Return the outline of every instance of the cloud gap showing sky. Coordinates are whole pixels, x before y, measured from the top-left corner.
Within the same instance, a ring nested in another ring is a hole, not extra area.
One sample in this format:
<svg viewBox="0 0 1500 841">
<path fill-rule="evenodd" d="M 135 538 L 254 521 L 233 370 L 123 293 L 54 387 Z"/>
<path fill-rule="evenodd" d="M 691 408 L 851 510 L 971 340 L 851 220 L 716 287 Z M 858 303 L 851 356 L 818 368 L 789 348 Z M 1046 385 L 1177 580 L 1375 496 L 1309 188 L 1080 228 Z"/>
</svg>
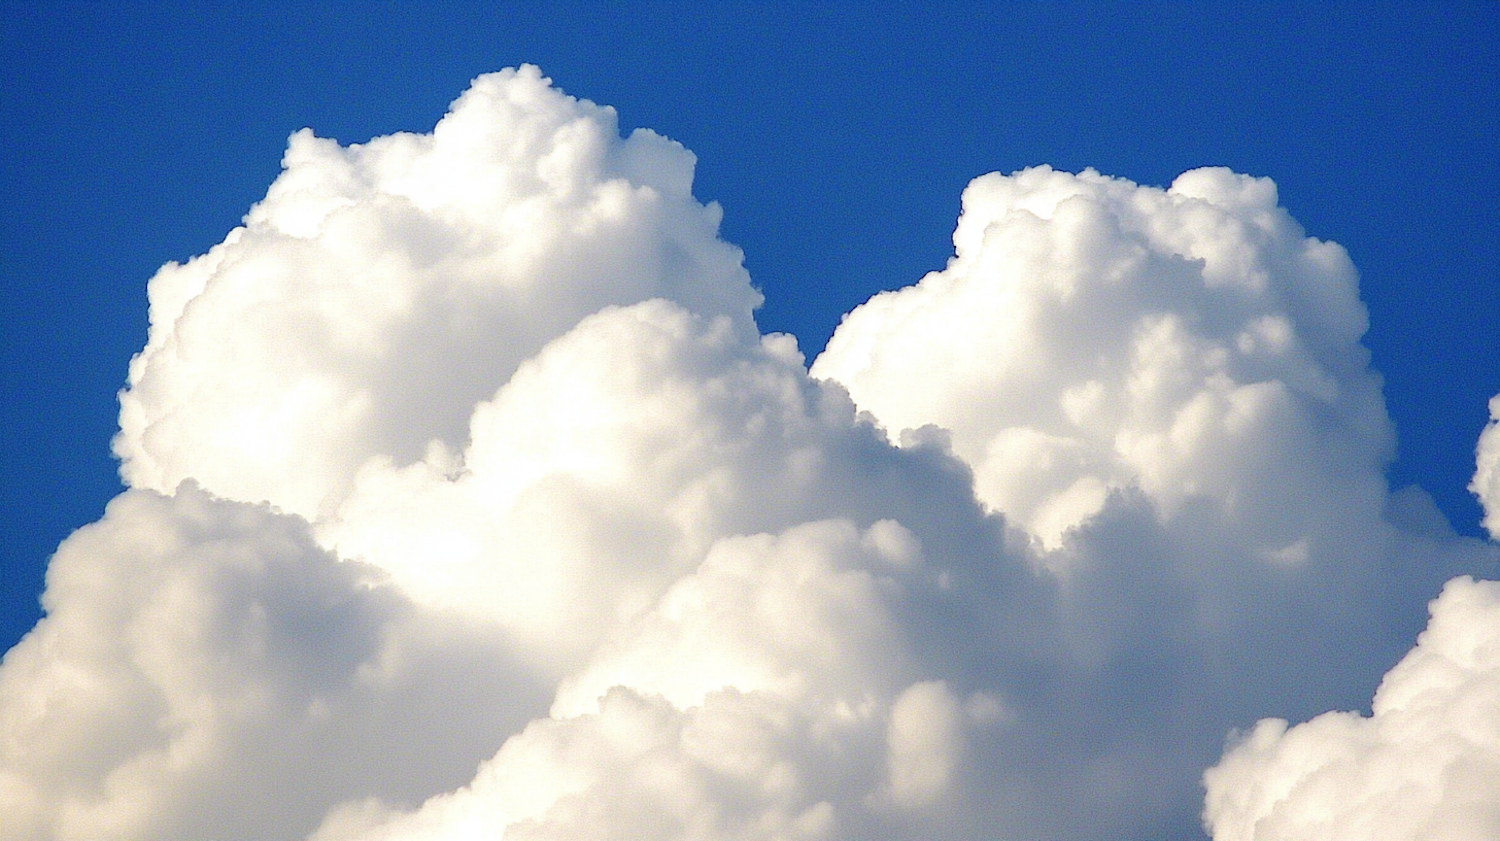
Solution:
<svg viewBox="0 0 1500 841">
<path fill-rule="evenodd" d="M 305 130 L 291 136 L 280 176 L 221 244 L 150 279 L 150 338 L 131 364 L 113 447 L 128 489 L 59 548 L 48 569 L 44 619 L 0 663 L 0 808 L 8 838 L 566 839 L 1149 838 L 1356 838 L 1490 838 L 1500 831 L 1500 622 L 1496 544 L 1456 535 L 1422 490 L 1386 487 L 1396 436 L 1361 338 L 1368 326 L 1355 268 L 1342 246 L 1310 236 L 1280 204 L 1274 182 L 1216 167 L 1186 171 L 1165 188 L 1044 166 L 975 178 L 964 191 L 949 263 L 853 309 L 810 365 L 792 335 L 759 332 L 759 293 L 737 248 L 719 238 L 722 210 L 693 196 L 694 154 L 646 128 L 621 136 L 614 110 L 565 94 L 532 65 L 478 77 L 429 134 L 398 133 L 348 147 Z M 1500 513 L 1500 432 L 1483 434 L 1474 486 L 1493 536 Z"/>
</svg>

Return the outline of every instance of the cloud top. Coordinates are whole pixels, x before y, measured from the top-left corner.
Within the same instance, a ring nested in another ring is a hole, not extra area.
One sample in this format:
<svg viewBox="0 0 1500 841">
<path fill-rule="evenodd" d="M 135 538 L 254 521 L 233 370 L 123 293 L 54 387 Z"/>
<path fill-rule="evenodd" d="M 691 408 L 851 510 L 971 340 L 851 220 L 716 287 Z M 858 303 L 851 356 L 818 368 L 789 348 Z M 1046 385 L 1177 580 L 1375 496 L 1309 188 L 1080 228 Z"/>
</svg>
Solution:
<svg viewBox="0 0 1500 841">
<path fill-rule="evenodd" d="M 1305 556 L 1327 516 L 1322 500 L 1338 507 L 1366 505 L 1384 493 L 1380 474 L 1393 449 L 1377 379 L 1358 340 L 1367 326 L 1354 269 L 1342 247 L 1310 238 L 1278 204 L 1275 184 L 1214 167 L 1184 173 L 1165 191 L 1088 171 L 1076 175 L 1039 167 L 1009 175 L 987 174 L 968 185 L 948 267 L 911 287 L 878 295 L 846 316 L 811 372 L 845 385 L 860 408 L 872 412 L 893 435 L 932 423 L 951 431 L 954 451 L 974 468 L 979 498 L 1033 533 L 1048 548 L 1060 547 L 1064 533 L 1100 511 L 1110 491 L 1138 486 L 1169 516 L 1192 499 L 1211 501 L 1260 540 L 1267 555 L 1293 561 Z"/>
<path fill-rule="evenodd" d="M 718 206 L 702 206 L 689 194 L 695 158 L 681 146 L 645 129 L 620 139 L 614 110 L 562 94 L 533 66 L 478 77 L 430 134 L 395 134 L 347 147 L 303 129 L 291 136 L 281 175 L 224 242 L 184 265 L 166 265 L 150 282 L 151 326 L 147 346 L 132 362 L 115 447 L 127 485 L 169 492 L 186 477 L 223 496 L 271 503 L 310 518 L 336 505 L 362 464 L 377 453 L 410 463 L 434 440 L 462 446 L 470 411 L 542 345 L 601 307 L 665 296 L 702 315 L 729 315 L 743 331 L 753 330 L 750 312 L 759 302 L 735 248 L 717 239 Z"/>
</svg>

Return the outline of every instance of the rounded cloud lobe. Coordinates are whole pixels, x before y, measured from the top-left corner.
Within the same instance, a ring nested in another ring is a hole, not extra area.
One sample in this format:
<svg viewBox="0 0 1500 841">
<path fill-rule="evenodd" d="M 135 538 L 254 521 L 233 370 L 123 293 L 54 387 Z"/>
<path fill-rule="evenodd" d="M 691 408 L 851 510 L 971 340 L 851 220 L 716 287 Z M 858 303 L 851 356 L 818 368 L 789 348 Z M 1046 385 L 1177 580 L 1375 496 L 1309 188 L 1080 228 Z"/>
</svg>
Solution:
<svg viewBox="0 0 1500 841">
<path fill-rule="evenodd" d="M 19 837 L 412 839 L 505 838 L 1161 838 L 1196 832 L 1201 776 L 1230 728 L 1272 711 L 1296 718 L 1356 703 L 1420 621 L 1402 595 L 1493 562 L 1493 549 L 1409 522 L 1422 493 L 1387 496 L 1383 475 L 1393 438 L 1365 351 L 1356 276 L 1342 248 L 1305 237 L 1267 180 L 1198 169 L 1164 190 L 1042 167 L 969 185 L 949 267 L 854 310 L 809 372 L 792 336 L 759 334 L 751 314 L 759 300 L 735 248 L 717 239 L 719 211 L 692 198 L 692 154 L 645 129 L 620 139 L 613 110 L 568 97 L 527 66 L 478 78 L 430 135 L 399 134 L 348 147 L 299 131 L 267 196 L 218 247 L 152 278 L 150 341 L 132 363 L 115 446 L 130 490 L 60 547 L 49 571 L 46 619 L 0 665 L 0 810 Z M 1255 805 L 1254 763 L 1231 751 L 1209 797 L 1239 809 Z M 1451 583 L 1440 606 L 1488 585 Z"/>
<path fill-rule="evenodd" d="M 1194 170 L 1163 191 L 1087 171 L 1077 176 L 1041 167 L 1006 176 L 987 174 L 966 188 L 951 264 L 912 287 L 880 294 L 848 315 L 811 371 L 839 382 L 893 434 L 934 423 L 950 431 L 955 452 L 973 467 L 979 497 L 1055 549 L 1066 532 L 1101 511 L 1111 490 L 1138 487 L 1169 517 L 1193 501 L 1210 504 L 1269 556 L 1295 562 L 1322 538 L 1320 523 L 1346 526 L 1345 510 L 1378 508 L 1385 489 L 1380 473 L 1392 450 L 1391 432 L 1367 353 L 1357 342 L 1367 326 L 1353 267 L 1340 246 L 1310 239 L 1278 204 L 1274 184 L 1220 169 Z"/>
<path fill-rule="evenodd" d="M 1485 513 L 1483 524 L 1493 538 L 1500 539 L 1500 395 L 1496 395 L 1489 403 L 1491 419 L 1481 434 L 1476 453 L 1477 469 L 1469 489 L 1478 496 Z"/>
<path fill-rule="evenodd" d="M 258 506 L 218 499 L 185 482 L 172 497 L 131 489 L 112 501 L 102 521 L 82 528 L 62 544 L 49 566 L 44 621 L 6 655 L 0 674 L 0 804 L 7 838 L 284 837 L 287 827 L 316 823 L 332 801 L 379 792 L 395 801 L 421 798 L 435 780 L 463 781 L 486 751 L 471 744 L 476 735 L 497 739 L 528 717 L 524 710 L 487 709 L 479 705 L 508 696 L 519 709 L 545 701 L 533 679 L 489 629 L 423 617 L 371 567 L 337 559 L 315 544 L 305 521 Z"/>
<path fill-rule="evenodd" d="M 1414 647 L 1380 682 L 1367 717 L 1355 712 L 1330 712 L 1289 728 L 1286 719 L 1264 718 L 1227 750 L 1219 763 L 1205 772 L 1205 824 L 1216 841 L 1268 841 L 1272 839 L 1363 839 L 1476 841 L 1500 836 L 1500 581 L 1478 581 L 1466 576 L 1450 580 L 1430 606 L 1431 620 Z M 1486 526 L 1494 537 L 1500 500 L 1496 493 L 1497 427 L 1493 419 L 1479 439 L 1473 489 L 1484 506 Z M 1499 395 L 1490 402 L 1491 413 L 1500 419 Z"/>
<path fill-rule="evenodd" d="M 664 296 L 700 313 L 729 315 L 747 332 L 760 295 L 751 288 L 737 249 L 717 239 L 718 207 L 699 205 L 689 193 L 695 158 L 679 145 L 644 129 L 620 139 L 613 110 L 564 96 L 530 67 L 479 77 L 429 135 L 395 134 L 346 148 L 303 129 L 292 136 L 279 179 L 224 242 L 191 262 L 164 267 L 150 282 L 151 326 L 147 347 L 132 361 L 115 448 L 128 484 L 169 492 L 186 477 L 223 496 L 270 503 L 310 518 L 337 502 L 357 469 L 374 454 L 414 461 L 432 439 L 462 445 L 469 413 L 545 343 L 600 307 Z"/>
<path fill-rule="evenodd" d="M 1351 712 L 1330 712 L 1289 729 L 1284 719 L 1263 719 L 1204 776 L 1208 793 L 1204 818 L 1216 841 L 1261 841 L 1265 839 L 1445 839 L 1475 841 L 1500 836 L 1500 583 L 1463 577 L 1451 580 L 1431 606 L 1432 619 L 1413 650 L 1386 675 L 1374 697 L 1370 718 Z"/>
</svg>

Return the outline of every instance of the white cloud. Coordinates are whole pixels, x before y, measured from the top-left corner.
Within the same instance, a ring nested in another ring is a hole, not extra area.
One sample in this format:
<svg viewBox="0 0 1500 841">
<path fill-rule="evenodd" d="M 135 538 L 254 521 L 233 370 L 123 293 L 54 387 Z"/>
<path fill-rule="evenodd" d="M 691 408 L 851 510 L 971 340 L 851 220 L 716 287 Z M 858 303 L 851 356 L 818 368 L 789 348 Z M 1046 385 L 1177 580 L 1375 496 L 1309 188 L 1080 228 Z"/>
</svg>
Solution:
<svg viewBox="0 0 1500 841">
<path fill-rule="evenodd" d="M 534 723 L 506 744 L 467 790 L 433 799 L 421 811 L 394 820 L 372 836 L 368 827 L 346 837 L 404 838 L 455 837 L 477 811 L 485 811 L 516 838 L 696 838 L 833 837 L 873 820 L 860 800 L 876 791 L 882 782 L 882 743 L 891 698 L 921 663 L 901 654 L 909 645 L 892 621 L 891 608 L 914 569 L 909 536 L 888 520 L 861 532 L 846 520 L 802 524 L 783 534 L 728 538 L 712 547 L 699 569 L 673 586 L 655 608 L 602 647 L 588 667 L 563 685 L 551 719 Z M 908 795 L 921 759 L 909 750 L 898 756 L 902 795 Z M 906 744 L 921 738 L 921 724 L 896 705 Z M 326 837 L 344 837 L 346 813 L 335 816 Z M 934 796 L 945 787 L 946 779 L 928 779 L 920 793 Z"/>
<path fill-rule="evenodd" d="M 546 705 L 540 684 L 510 656 L 502 639 L 482 628 L 415 615 L 409 603 L 369 567 L 339 560 L 315 546 L 305 522 L 257 506 L 217 499 L 187 483 L 170 497 L 132 489 L 111 502 L 102 521 L 82 528 L 62 544 L 49 567 L 44 620 L 5 657 L 0 673 L 0 802 L 5 838 L 257 838 L 294 836 L 312 830 L 331 802 L 375 791 L 394 801 L 414 801 L 462 782 L 485 753 L 484 741 L 498 739 Z"/>
<path fill-rule="evenodd" d="M 1477 468 L 1470 488 L 1479 498 L 1485 512 L 1483 523 L 1493 538 L 1500 539 L 1500 394 L 1490 400 L 1489 407 L 1491 419 L 1481 434 L 1477 448 Z"/>
<path fill-rule="evenodd" d="M 884 792 L 898 809 L 913 811 L 928 808 L 941 802 L 955 786 L 954 776 L 964 748 L 963 717 L 961 705 L 943 681 L 929 681 L 911 685 L 899 695 L 892 706 L 887 738 L 888 746 L 887 785 Z"/>
<path fill-rule="evenodd" d="M 1383 473 L 1393 448 L 1377 377 L 1358 341 L 1366 326 L 1354 269 L 1340 246 L 1311 239 L 1280 206 L 1273 183 L 1213 168 L 1183 174 L 1165 191 L 1087 172 L 1076 175 L 1040 168 L 976 179 L 966 191 L 950 265 L 914 286 L 878 295 L 846 317 L 811 373 L 840 382 L 898 441 L 932 423 L 949 431 L 955 453 L 973 468 L 978 497 L 1032 534 L 1061 586 L 1061 629 L 1076 661 L 1092 671 L 1097 705 L 1140 703 L 1141 734 L 1174 717 L 1179 739 L 1213 721 L 1247 721 L 1270 710 L 1316 712 L 1358 690 L 1353 675 L 1376 675 L 1415 631 L 1409 593 L 1432 593 L 1449 574 L 1493 568 L 1494 549 L 1456 538 L 1419 488 L 1388 497 Z M 1125 714 L 1101 738 L 1128 733 Z"/>
<path fill-rule="evenodd" d="M 614 110 L 564 96 L 531 67 L 479 77 L 430 135 L 396 134 L 346 148 L 304 130 L 292 135 L 279 178 L 237 229 L 205 256 L 164 267 L 150 283 L 151 329 L 148 344 L 131 365 L 115 447 L 129 485 L 169 492 L 185 477 L 229 498 L 262 501 L 311 518 L 337 503 L 357 469 L 372 455 L 413 462 L 432 439 L 461 446 L 472 405 L 491 395 L 526 357 L 600 307 L 663 296 L 704 315 L 730 315 L 740 331 L 753 331 L 749 312 L 758 302 L 736 249 L 716 238 L 720 209 L 698 204 L 689 193 L 695 158 L 679 145 L 644 129 L 620 140 Z"/>
<path fill-rule="evenodd" d="M 1478 581 L 1466 576 L 1450 580 L 1431 604 L 1431 620 L 1414 647 L 1381 681 L 1367 717 L 1355 712 L 1328 712 L 1291 728 L 1285 719 L 1267 717 L 1238 739 L 1206 774 L 1205 824 L 1216 841 L 1260 841 L 1300 839 L 1357 839 L 1475 841 L 1500 836 L 1500 581 Z M 1492 422 L 1480 437 L 1473 489 L 1480 497 L 1493 536 L 1500 498 L 1495 495 L 1496 425 Z M 1500 410 L 1499 396 L 1490 403 L 1493 414 Z"/>
<path fill-rule="evenodd" d="M 403 590 L 425 605 L 499 623 L 534 651 L 540 663 L 563 674 L 575 667 L 613 625 L 650 609 L 673 582 L 696 569 L 709 547 L 722 537 L 779 530 L 804 521 L 843 515 L 867 523 L 899 513 L 907 521 L 931 516 L 920 509 L 940 499 L 956 515 L 978 519 L 963 472 L 938 454 L 902 454 L 884 445 L 869 426 L 859 424 L 843 392 L 809 381 L 789 336 L 743 341 L 725 318 L 705 319 L 656 299 L 627 308 L 608 308 L 588 318 L 521 366 L 508 383 L 473 412 L 470 447 L 456 457 L 442 451 L 403 469 L 379 460 L 366 464 L 342 508 L 318 526 L 325 542 L 344 556 L 364 559 L 389 571 Z"/>
<path fill-rule="evenodd" d="M 1493 560 L 1494 550 L 1455 538 L 1418 488 L 1388 497 L 1382 475 L 1393 439 L 1360 336 L 1365 326 L 1353 270 L 1340 247 L 1305 238 L 1267 181 L 1209 169 L 1184 174 L 1169 191 L 1043 169 L 978 178 L 967 191 L 949 268 L 852 312 L 809 376 L 792 336 L 761 336 L 749 314 L 758 299 L 734 248 L 717 239 L 718 210 L 691 198 L 692 154 L 647 131 L 619 139 L 612 111 L 562 95 L 532 67 L 478 78 L 431 135 L 394 135 L 349 148 L 299 132 L 267 197 L 221 245 L 152 279 L 150 343 L 133 364 L 116 443 L 131 490 L 60 548 L 49 579 L 47 619 L 0 666 L 0 804 L 26 837 L 415 839 L 506 838 L 1155 838 L 1196 831 L 1200 775 L 1229 727 L 1274 710 L 1298 716 L 1357 700 L 1418 620 L 1402 595 Z"/>
<path fill-rule="evenodd" d="M 1378 382 L 1358 341 L 1367 324 L 1353 267 L 1340 246 L 1307 238 L 1278 202 L 1274 184 L 1216 168 L 1185 172 L 1167 191 L 1087 172 L 1075 175 L 1040 167 L 1009 175 L 983 175 L 966 189 L 950 265 L 914 286 L 878 295 L 848 315 L 811 371 L 846 385 L 860 408 L 871 412 L 893 433 L 934 423 L 951 431 L 955 452 L 975 469 L 977 492 L 985 502 L 1056 549 L 1067 531 L 1102 510 L 1109 490 L 1139 486 L 1168 518 L 1192 501 L 1211 503 L 1268 557 L 1294 558 L 1308 541 L 1346 539 L 1349 512 L 1378 511 L 1384 494 L 1382 471 L 1393 445 Z"/>
<path fill-rule="evenodd" d="M 678 838 L 687 839 L 826 838 L 840 826 L 827 801 L 816 799 L 821 790 L 847 782 L 806 774 L 795 761 L 838 745 L 841 733 L 828 733 L 770 697 L 718 692 L 702 707 L 684 711 L 662 701 L 617 688 L 605 699 L 600 713 L 579 718 L 537 721 L 512 740 L 469 786 L 429 802 L 421 811 L 394 817 L 374 803 L 354 804 L 336 813 L 316 841 L 489 838 L 500 825 L 507 839 L 601 839 Z"/>
<path fill-rule="evenodd" d="M 563 682 L 552 714 L 564 717 L 590 712 L 613 685 L 663 696 L 681 709 L 700 705 L 708 694 L 728 686 L 746 692 L 763 691 L 796 698 L 813 696 L 851 708 L 864 704 L 870 695 L 889 696 L 894 681 L 914 667 L 904 641 L 893 626 L 887 599 L 903 586 L 894 574 L 910 570 L 913 537 L 895 521 L 883 520 L 861 536 L 848 520 L 805 524 L 775 539 L 768 535 L 730 538 L 715 545 L 695 572 L 677 582 L 622 641 L 602 645 L 586 668 Z M 897 546 L 894 557 L 880 546 L 882 536 Z"/>
<path fill-rule="evenodd" d="M 1269 841 L 1273 839 L 1355 839 L 1475 841 L 1500 837 L 1500 583 L 1463 577 L 1451 580 L 1431 606 L 1432 619 L 1413 650 L 1386 675 L 1374 697 L 1370 718 L 1351 712 L 1330 712 L 1289 729 L 1283 719 L 1263 719 L 1207 773 L 1205 820 L 1216 841 Z"/>
</svg>

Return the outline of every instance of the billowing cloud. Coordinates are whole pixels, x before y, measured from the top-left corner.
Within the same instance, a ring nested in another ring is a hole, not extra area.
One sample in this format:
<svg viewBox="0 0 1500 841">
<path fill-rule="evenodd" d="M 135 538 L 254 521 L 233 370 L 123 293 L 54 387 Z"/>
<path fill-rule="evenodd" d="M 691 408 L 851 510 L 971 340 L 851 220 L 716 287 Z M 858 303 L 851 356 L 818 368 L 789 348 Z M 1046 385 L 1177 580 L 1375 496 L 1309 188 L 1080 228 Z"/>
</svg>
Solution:
<svg viewBox="0 0 1500 841">
<path fill-rule="evenodd" d="M 1478 581 L 1466 576 L 1450 580 L 1430 606 L 1431 620 L 1414 647 L 1380 682 L 1367 717 L 1355 712 L 1329 712 L 1289 728 L 1286 719 L 1266 718 L 1241 735 L 1204 777 L 1207 793 L 1203 820 L 1216 841 L 1269 841 L 1273 839 L 1361 839 L 1473 841 L 1500 837 L 1500 581 Z M 1473 486 L 1485 509 L 1485 523 L 1495 537 L 1500 516 L 1500 496 L 1496 495 L 1497 426 L 1492 422 L 1480 437 Z M 1493 413 L 1500 409 L 1499 395 L 1490 404 Z"/>
<path fill-rule="evenodd" d="M 931 452 L 910 457 L 885 445 L 871 426 L 859 424 L 843 392 L 809 380 L 790 336 L 744 341 L 726 318 L 704 319 L 663 300 L 595 313 L 523 365 L 502 389 L 474 409 L 469 447 L 457 456 L 442 449 L 405 468 L 377 458 L 360 471 L 346 503 L 319 527 L 326 541 L 344 556 L 362 558 L 388 570 L 405 591 L 426 605 L 500 623 L 535 648 L 538 658 L 557 667 L 589 652 L 612 624 L 649 608 L 675 580 L 694 571 L 713 542 L 727 536 L 774 531 L 808 520 L 845 515 L 865 524 L 892 515 L 920 525 L 936 516 L 970 518 L 972 531 L 984 533 L 962 468 Z"/>
<path fill-rule="evenodd" d="M 1354 712 L 1329 712 L 1289 729 L 1284 719 L 1262 719 L 1204 776 L 1208 792 L 1204 818 L 1216 841 L 1267 841 L 1271 839 L 1360 839 L 1478 841 L 1500 837 L 1500 583 L 1463 577 L 1451 580 L 1431 606 L 1431 622 L 1412 651 L 1386 675 L 1374 697 L 1369 718 Z"/>
<path fill-rule="evenodd" d="M 1164 838 L 1197 832 L 1201 777 L 1229 729 L 1270 713 L 1297 718 L 1357 703 L 1421 620 L 1406 594 L 1493 561 L 1493 549 L 1455 537 L 1419 488 L 1388 495 L 1383 476 L 1394 440 L 1365 350 L 1356 275 L 1341 247 L 1305 237 L 1267 180 L 1198 169 L 1165 190 L 1044 168 L 978 178 L 966 192 L 949 267 L 853 311 L 809 372 L 793 336 L 759 334 L 751 314 L 759 299 L 733 247 L 717 239 L 718 210 L 692 198 L 692 154 L 644 129 L 621 140 L 611 110 L 565 96 L 531 67 L 479 77 L 430 135 L 399 134 L 348 147 L 299 132 L 268 195 L 218 247 L 152 278 L 150 341 L 132 364 L 115 445 L 130 490 L 60 547 L 49 572 L 46 618 L 0 665 L 0 809 L 24 838 L 309 837 L 323 841 L 505 838 Z"/>
<path fill-rule="evenodd" d="M 541 346 L 602 306 L 665 297 L 702 314 L 728 314 L 742 331 L 753 331 L 750 311 L 760 300 L 742 266 L 740 251 L 716 238 L 720 209 L 696 203 L 690 193 L 695 157 L 678 144 L 643 129 L 621 140 L 613 110 L 564 96 L 529 67 L 480 77 L 429 135 L 396 134 L 346 148 L 303 129 L 291 137 L 281 177 L 222 244 L 183 265 L 168 265 L 150 281 L 151 323 L 148 345 L 132 362 L 115 447 L 129 485 L 169 492 L 186 477 L 219 495 L 272 504 L 310 518 L 336 504 L 364 460 L 379 453 L 410 462 L 433 440 L 461 446 L 471 410 Z"/>
<path fill-rule="evenodd" d="M 1086 171 L 1077 175 L 1039 168 L 978 178 L 966 189 L 949 265 L 910 287 L 880 294 L 847 315 L 811 373 L 840 382 L 897 442 L 922 440 L 923 430 L 939 426 L 974 474 L 977 497 L 1030 534 L 1042 561 L 1063 587 L 1064 630 L 1081 656 L 1119 668 L 1142 657 L 1172 673 L 1197 659 L 1220 674 L 1193 690 L 1228 693 L 1216 702 L 1241 711 L 1299 708 L 1354 691 L 1351 674 L 1379 674 L 1416 632 L 1409 593 L 1431 593 L 1454 573 L 1486 569 L 1494 550 L 1456 538 L 1420 488 L 1388 495 L 1383 473 L 1394 448 L 1377 377 L 1359 340 L 1367 324 L 1355 270 L 1341 246 L 1308 237 L 1278 202 L 1274 183 L 1216 168 L 1193 170 L 1164 190 Z M 1292 678 L 1302 694 L 1283 691 Z"/>
<path fill-rule="evenodd" d="M 1492 537 L 1500 541 L 1500 394 L 1489 402 L 1491 420 L 1481 434 L 1476 452 L 1477 468 L 1470 488 L 1478 497 L 1485 511 L 1483 523 Z"/>
<path fill-rule="evenodd" d="M 1101 511 L 1111 490 L 1139 487 L 1169 519 L 1187 506 L 1208 504 L 1268 558 L 1294 565 L 1329 540 L 1346 540 L 1350 515 L 1379 511 L 1385 491 L 1381 473 L 1392 449 L 1391 431 L 1367 353 L 1357 342 L 1367 326 L 1353 267 L 1341 246 L 1309 238 L 1278 204 L 1274 183 L 1213 168 L 1186 172 L 1166 191 L 1086 172 L 1077 176 L 1041 167 L 1006 176 L 991 174 L 975 180 L 965 192 L 950 265 L 912 287 L 879 295 L 847 316 L 812 372 L 839 381 L 893 433 L 934 423 L 950 431 L 955 452 L 974 468 L 979 498 L 1034 533 L 1048 548 L 1061 545 L 1064 533 Z"/>
<path fill-rule="evenodd" d="M 49 565 L 44 621 L 6 655 L 0 674 L 0 806 L 5 838 L 269 838 L 317 823 L 330 802 L 378 791 L 391 800 L 413 800 L 463 781 L 487 751 L 483 741 L 499 739 L 546 705 L 545 686 L 513 659 L 500 635 L 483 626 L 419 615 L 374 567 L 339 560 L 315 545 L 306 521 L 259 506 L 213 498 L 188 482 L 171 497 L 133 489 L 112 501 L 103 519 L 76 532 L 61 546 Z"/>
</svg>

